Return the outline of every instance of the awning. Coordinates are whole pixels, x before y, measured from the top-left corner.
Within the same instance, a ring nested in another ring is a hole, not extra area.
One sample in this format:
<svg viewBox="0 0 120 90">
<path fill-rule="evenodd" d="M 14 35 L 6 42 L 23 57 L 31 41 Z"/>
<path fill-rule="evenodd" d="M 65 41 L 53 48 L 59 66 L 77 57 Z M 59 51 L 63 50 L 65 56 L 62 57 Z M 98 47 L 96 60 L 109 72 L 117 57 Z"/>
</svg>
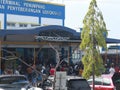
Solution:
<svg viewBox="0 0 120 90">
<path fill-rule="evenodd" d="M 107 38 L 106 41 L 106 43 L 111 44 L 120 43 L 120 39 Z"/>
<path fill-rule="evenodd" d="M 75 42 L 79 43 L 81 42 L 81 38 L 80 37 L 81 33 L 80 32 L 76 32 L 76 30 L 63 26 L 55 25 L 49 25 L 47 26 L 42 26 L 33 28 L 19 29 L 2 30 L 0 30 L 0 40 L 7 41 L 14 41 L 21 42 L 19 41 L 24 41 L 28 42 L 26 41 L 31 41 L 31 42 L 35 40 L 35 36 L 47 36 L 52 37 L 50 36 L 54 37 L 58 36 L 59 37 L 63 37 L 61 38 L 65 37 L 69 37 L 70 38 L 69 40 L 65 40 L 65 42 Z M 106 43 L 109 44 L 113 44 L 120 43 L 120 39 L 106 38 Z"/>
</svg>

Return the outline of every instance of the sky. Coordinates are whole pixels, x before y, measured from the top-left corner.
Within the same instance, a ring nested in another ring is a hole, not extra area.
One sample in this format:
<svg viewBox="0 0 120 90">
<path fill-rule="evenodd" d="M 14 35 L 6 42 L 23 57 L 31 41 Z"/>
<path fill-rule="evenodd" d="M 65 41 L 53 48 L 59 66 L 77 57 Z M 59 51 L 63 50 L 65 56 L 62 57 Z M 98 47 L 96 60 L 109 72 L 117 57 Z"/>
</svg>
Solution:
<svg viewBox="0 0 120 90">
<path fill-rule="evenodd" d="M 108 31 L 108 37 L 111 38 L 120 39 L 120 33 L 119 28 L 120 30 L 119 24 L 120 26 L 119 22 L 120 24 L 120 0 L 97 0 L 97 3 L 98 7 L 101 11 L 104 18 L 105 24 L 106 22 L 106 27 Z M 82 28 L 83 24 L 82 22 L 83 22 L 84 17 L 86 14 L 88 10 L 89 5 L 91 0 L 63 0 L 63 2 L 65 5 L 65 26 L 69 27 L 76 30 L 77 31 L 79 31 L 79 28 Z"/>
<path fill-rule="evenodd" d="M 89 5 L 91 0 L 39 0 L 41 1 L 54 2 L 65 4 L 65 26 L 69 27 L 70 28 L 74 29 L 79 32 L 80 30 L 81 27 L 82 29 L 83 25 L 83 21 L 84 17 L 86 14 L 88 10 Z M 105 22 L 106 23 L 106 27 L 108 31 L 108 38 L 111 38 L 120 39 L 120 33 L 119 28 L 120 30 L 119 24 L 120 26 L 119 22 L 120 24 L 120 0 L 96 0 L 97 2 L 98 7 L 101 11 Z"/>
</svg>

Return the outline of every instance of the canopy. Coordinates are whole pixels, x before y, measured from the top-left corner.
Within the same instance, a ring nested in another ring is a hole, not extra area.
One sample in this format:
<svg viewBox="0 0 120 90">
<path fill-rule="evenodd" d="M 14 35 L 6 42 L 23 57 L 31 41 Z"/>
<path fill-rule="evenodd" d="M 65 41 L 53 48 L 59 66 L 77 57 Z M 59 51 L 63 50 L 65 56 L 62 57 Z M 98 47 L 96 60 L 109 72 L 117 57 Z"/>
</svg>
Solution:
<svg viewBox="0 0 120 90">
<path fill-rule="evenodd" d="M 73 40 L 71 41 L 75 41 L 79 43 L 81 42 L 81 38 L 80 37 L 81 33 L 80 32 L 76 32 L 76 30 L 63 26 L 55 25 L 50 25 L 46 26 L 43 26 L 31 28 L 19 29 L 14 29 L 4 30 L 0 30 L 0 40 L 3 40 L 4 41 L 8 39 L 8 40 L 12 39 L 10 40 L 14 39 L 14 41 L 20 41 L 18 40 L 23 41 L 21 40 L 25 41 L 24 40 L 26 41 L 28 40 L 29 41 L 34 41 L 34 37 L 35 38 L 34 36 L 40 36 L 44 34 L 45 35 L 52 36 L 52 35 L 56 37 L 56 36 L 60 37 L 64 37 L 66 36 L 71 38 L 70 41 Z M 106 38 L 106 43 L 111 44 L 120 43 L 120 39 Z M 25 39 L 25 38 L 22 37 L 26 36 L 26 39 L 26 40 Z"/>
</svg>

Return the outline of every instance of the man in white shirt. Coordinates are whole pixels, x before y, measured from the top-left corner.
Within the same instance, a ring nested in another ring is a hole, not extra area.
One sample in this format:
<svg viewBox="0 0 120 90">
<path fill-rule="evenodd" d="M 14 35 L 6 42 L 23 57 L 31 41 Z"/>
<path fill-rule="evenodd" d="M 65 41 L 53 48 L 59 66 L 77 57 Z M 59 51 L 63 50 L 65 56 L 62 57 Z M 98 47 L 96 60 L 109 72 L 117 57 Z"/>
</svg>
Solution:
<svg viewBox="0 0 120 90">
<path fill-rule="evenodd" d="M 114 74 L 115 73 L 115 69 L 114 69 L 113 65 L 112 65 L 109 70 L 110 74 Z"/>
</svg>

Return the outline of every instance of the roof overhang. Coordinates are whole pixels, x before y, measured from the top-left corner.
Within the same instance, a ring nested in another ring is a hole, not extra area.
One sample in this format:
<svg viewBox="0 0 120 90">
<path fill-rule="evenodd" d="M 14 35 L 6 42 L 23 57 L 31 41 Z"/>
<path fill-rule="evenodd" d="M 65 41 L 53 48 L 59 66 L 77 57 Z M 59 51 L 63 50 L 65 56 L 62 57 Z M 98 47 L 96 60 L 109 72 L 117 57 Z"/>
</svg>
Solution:
<svg viewBox="0 0 120 90">
<path fill-rule="evenodd" d="M 63 26 L 55 25 L 50 25 L 48 26 L 44 26 L 32 28 L 20 29 L 15 29 L 17 30 L 12 29 L 6 30 L 0 30 L 0 40 L 7 41 L 7 40 L 10 41 L 18 41 L 16 42 L 23 41 L 27 41 L 25 42 L 29 41 L 31 42 L 36 41 L 35 38 L 35 36 L 41 36 L 43 33 L 44 31 L 44 34 L 49 32 L 49 33 L 52 32 L 56 31 L 57 32 L 53 34 L 56 35 L 54 38 L 55 38 L 57 37 L 56 36 L 60 37 L 64 38 L 62 37 L 69 37 L 70 35 L 70 39 L 69 40 L 57 41 L 60 42 L 74 42 L 79 43 L 81 42 L 81 38 L 80 37 L 81 33 L 80 32 L 76 32 L 76 30 Z M 120 43 L 120 40 L 119 39 L 107 38 L 106 39 L 106 43 L 109 44 L 113 44 Z M 62 35 L 61 32 L 62 32 L 63 32 Z M 57 42 L 55 40 L 53 41 Z M 60 31 L 60 34 L 57 33 L 59 33 Z M 49 34 L 48 36 L 50 36 Z"/>
<path fill-rule="evenodd" d="M 116 44 L 120 43 L 120 39 L 107 38 L 106 39 L 106 43 L 109 44 L 115 44 L 118 43 Z"/>
</svg>

